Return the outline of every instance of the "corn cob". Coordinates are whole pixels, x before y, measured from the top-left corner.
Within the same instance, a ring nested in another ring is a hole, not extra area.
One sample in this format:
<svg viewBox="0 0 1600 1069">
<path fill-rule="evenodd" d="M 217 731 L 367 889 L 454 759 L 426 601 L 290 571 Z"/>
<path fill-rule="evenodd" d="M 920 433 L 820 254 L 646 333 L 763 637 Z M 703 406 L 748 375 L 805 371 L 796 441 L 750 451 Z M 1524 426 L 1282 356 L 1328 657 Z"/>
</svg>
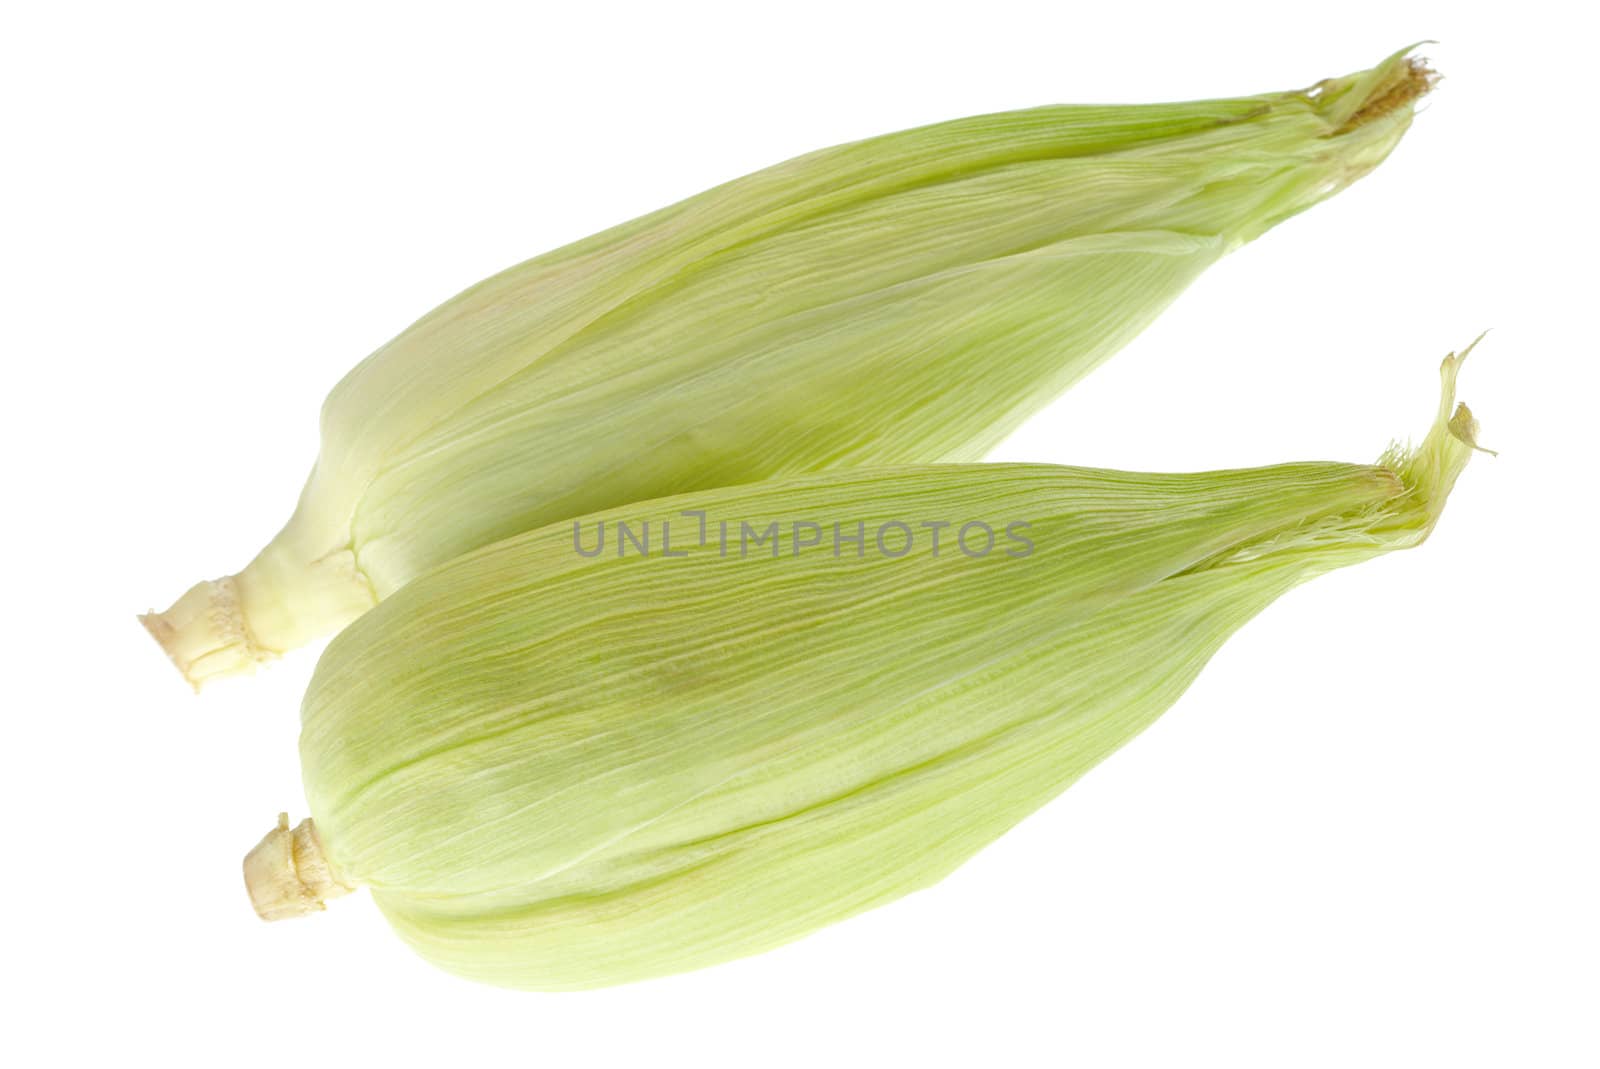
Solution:
<svg viewBox="0 0 1600 1069">
<path fill-rule="evenodd" d="M 195 585 L 166 612 L 142 618 L 192 684 L 240 672 L 338 629 L 426 569 L 486 543 L 568 517 L 671 494 L 837 467 L 976 460 L 1025 418 L 1129 340 L 1215 259 L 1375 168 L 1399 140 L 1432 76 L 1420 62 L 1397 54 L 1375 68 L 1301 91 L 1164 106 L 1053 107 L 965 119 L 823 150 L 759 172 L 506 271 L 444 303 L 368 358 L 335 387 L 322 409 L 322 451 L 290 522 L 240 574 Z"/>
<path fill-rule="evenodd" d="M 1228 635 L 1288 589 L 1318 574 L 1424 540 L 1468 457 L 1476 427 L 1465 405 L 1451 410 L 1458 357 L 1450 357 L 1437 421 L 1416 450 L 1392 448 L 1377 465 L 1309 463 L 1197 474 L 1155 475 L 1029 465 L 949 465 L 829 473 L 681 496 L 554 525 L 486 547 L 424 575 L 345 631 L 327 648 L 304 702 L 300 759 L 313 818 L 291 832 L 285 819 L 245 861 L 256 910 L 270 919 L 321 910 L 324 899 L 365 884 L 400 935 L 432 962 L 467 977 L 518 988 L 577 988 L 637 980 L 757 952 L 935 882 L 1147 726 L 1178 697 Z M 597 551 L 599 525 L 631 532 Z"/>
</svg>

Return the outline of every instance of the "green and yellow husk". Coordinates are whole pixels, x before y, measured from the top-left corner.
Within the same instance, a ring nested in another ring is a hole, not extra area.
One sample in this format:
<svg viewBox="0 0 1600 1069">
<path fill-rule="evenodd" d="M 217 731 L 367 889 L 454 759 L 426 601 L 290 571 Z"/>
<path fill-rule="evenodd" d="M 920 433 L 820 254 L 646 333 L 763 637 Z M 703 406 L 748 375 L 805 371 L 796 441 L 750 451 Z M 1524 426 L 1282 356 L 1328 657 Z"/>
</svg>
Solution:
<svg viewBox="0 0 1600 1069">
<path fill-rule="evenodd" d="M 1316 575 L 1424 540 L 1473 448 L 1472 414 L 1452 402 L 1458 357 L 1450 357 L 1438 419 L 1417 448 L 1392 448 L 1378 464 L 1306 463 L 1194 474 L 1144 474 L 1033 465 L 958 465 L 836 472 L 685 495 L 550 526 L 484 548 L 426 574 L 351 626 L 328 647 L 304 701 L 300 757 L 312 819 L 293 832 L 283 820 L 246 862 L 252 897 L 264 917 L 310 913 L 328 896 L 364 884 L 403 939 L 443 969 L 490 983 L 529 989 L 580 988 L 638 980 L 759 952 L 937 881 L 1142 730 L 1176 700 L 1227 636 L 1283 593 Z M 955 532 L 973 521 L 1024 534 L 979 557 L 959 551 Z M 778 550 L 723 548 L 719 524 L 781 527 Z M 865 552 L 783 534 L 802 522 L 866 533 Z M 649 555 L 628 540 L 590 557 L 599 522 L 654 532 Z M 913 548 L 901 557 L 879 553 L 874 532 L 895 521 L 914 529 Z M 950 522 L 939 554 L 924 523 Z"/>
<path fill-rule="evenodd" d="M 1370 70 L 1298 91 L 1173 105 L 1052 107 L 964 119 L 819 151 L 746 177 L 510 269 L 444 303 L 368 358 L 335 387 L 322 409 L 322 451 L 290 522 L 240 574 L 195 585 L 174 606 L 143 619 L 192 684 L 242 671 L 338 629 L 430 567 L 503 537 L 633 501 L 826 469 L 978 459 L 1024 419 L 1128 341 L 1217 258 L 1348 185 L 1382 161 L 1402 136 L 1432 75 L 1402 53 Z"/>
</svg>

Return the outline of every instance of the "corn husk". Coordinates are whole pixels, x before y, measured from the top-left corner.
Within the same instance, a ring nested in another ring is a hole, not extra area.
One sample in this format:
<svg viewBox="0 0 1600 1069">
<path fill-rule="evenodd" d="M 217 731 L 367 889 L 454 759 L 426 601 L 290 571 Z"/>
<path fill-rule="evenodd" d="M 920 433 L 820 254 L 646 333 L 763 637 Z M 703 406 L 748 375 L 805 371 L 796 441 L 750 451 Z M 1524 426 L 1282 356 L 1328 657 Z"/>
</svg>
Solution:
<svg viewBox="0 0 1600 1069">
<path fill-rule="evenodd" d="M 304 702 L 300 760 L 313 819 L 292 832 L 284 820 L 246 862 L 253 899 L 264 917 L 315 912 L 327 896 L 364 884 L 401 936 L 432 962 L 466 977 L 523 989 L 586 988 L 681 971 L 764 950 L 937 881 L 1151 723 L 1181 694 L 1225 638 L 1276 598 L 1306 579 L 1425 539 L 1473 446 L 1474 420 L 1451 396 L 1459 358 L 1448 359 L 1439 419 L 1417 449 L 1391 449 L 1377 465 L 1317 463 L 1166 476 L 1031 465 L 951 465 L 834 473 L 676 497 L 549 527 L 483 548 L 422 577 L 342 633 L 327 649 Z M 599 523 L 654 531 L 648 554 L 631 538 L 591 556 Z M 779 524 L 777 545 L 723 542 L 721 523 L 741 532 Z M 998 534 L 989 553 L 972 525 L 979 521 Z M 935 552 L 927 524 L 949 522 Z M 864 542 L 831 543 L 833 524 Z"/>
<path fill-rule="evenodd" d="M 199 584 L 146 624 L 192 683 L 241 672 L 339 628 L 428 568 L 502 537 L 629 502 L 817 470 L 978 459 L 1019 423 L 1127 342 L 1217 258 L 1346 186 L 1382 161 L 1401 137 L 1431 76 L 1419 62 L 1398 54 L 1373 69 L 1294 92 L 1172 105 L 1055 107 L 970 118 L 823 150 L 762 171 L 503 272 L 443 304 L 367 359 L 336 386 L 322 410 L 322 452 L 291 521 L 240 574 Z"/>
</svg>

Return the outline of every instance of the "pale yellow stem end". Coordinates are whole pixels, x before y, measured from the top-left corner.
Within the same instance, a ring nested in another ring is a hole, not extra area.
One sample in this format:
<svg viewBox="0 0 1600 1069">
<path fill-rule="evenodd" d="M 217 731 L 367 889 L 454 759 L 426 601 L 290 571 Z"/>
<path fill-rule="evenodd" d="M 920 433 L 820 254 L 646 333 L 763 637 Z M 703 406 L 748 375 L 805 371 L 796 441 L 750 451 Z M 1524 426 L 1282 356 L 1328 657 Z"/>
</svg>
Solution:
<svg viewBox="0 0 1600 1069">
<path fill-rule="evenodd" d="M 198 691 L 204 681 L 217 676 L 247 674 L 272 656 L 258 647 L 250 633 L 242 609 L 235 580 L 229 577 L 197 583 L 165 612 L 140 615 L 140 621 L 161 646 L 189 683 Z"/>
<path fill-rule="evenodd" d="M 347 548 L 312 555 L 292 537 L 281 535 L 237 575 L 195 584 L 166 611 L 139 617 L 195 690 L 215 678 L 248 674 L 286 652 L 336 632 L 377 603 L 373 588 L 356 566 L 354 554 Z"/>
<path fill-rule="evenodd" d="M 325 900 L 350 893 L 356 888 L 339 877 L 324 852 L 312 820 L 307 818 L 291 831 L 286 813 L 280 813 L 277 824 L 245 858 L 243 868 L 246 886 L 257 914 L 265 920 L 271 921 L 303 916 L 325 910 Z"/>
</svg>

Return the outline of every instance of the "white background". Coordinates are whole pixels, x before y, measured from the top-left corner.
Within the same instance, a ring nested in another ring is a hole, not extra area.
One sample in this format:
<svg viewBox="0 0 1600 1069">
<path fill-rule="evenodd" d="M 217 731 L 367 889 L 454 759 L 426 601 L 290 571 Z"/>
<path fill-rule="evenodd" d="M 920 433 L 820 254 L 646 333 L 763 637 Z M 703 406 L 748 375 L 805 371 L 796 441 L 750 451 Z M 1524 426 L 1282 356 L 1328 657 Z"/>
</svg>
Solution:
<svg viewBox="0 0 1600 1069">
<path fill-rule="evenodd" d="M 1600 1061 L 1594 539 L 1596 327 L 1593 7 L 1574 3 L 868 3 L 781 6 L 438 5 L 19 4 L 0 22 L 0 352 L 4 358 L 4 874 L 5 1047 L 11 1064 L 121 1064 L 138 1052 L 164 1064 L 1591 1066 Z M 1237 636 L 1163 722 L 939 887 L 754 960 L 623 989 L 557 997 L 500 992 L 438 974 L 403 947 L 362 894 L 311 920 L 266 926 L 250 913 L 237 863 L 282 809 L 304 816 L 295 757 L 296 706 L 316 655 L 306 650 L 258 678 L 191 696 L 132 618 L 200 579 L 236 571 L 285 518 L 314 453 L 317 403 L 346 369 L 429 307 L 497 268 L 812 147 L 961 115 L 1058 101 L 1160 101 L 1291 88 L 1360 68 L 1420 38 L 1446 78 L 1395 156 L 1370 178 L 1224 261 L 1130 348 L 1014 437 L 1000 457 L 1165 470 L 1375 456 L 1391 436 L 1420 435 L 1432 414 L 1439 357 L 1492 326 L 1460 384 L 1500 457 L 1474 460 L 1429 544 L 1324 578 L 1286 598 Z"/>
</svg>

